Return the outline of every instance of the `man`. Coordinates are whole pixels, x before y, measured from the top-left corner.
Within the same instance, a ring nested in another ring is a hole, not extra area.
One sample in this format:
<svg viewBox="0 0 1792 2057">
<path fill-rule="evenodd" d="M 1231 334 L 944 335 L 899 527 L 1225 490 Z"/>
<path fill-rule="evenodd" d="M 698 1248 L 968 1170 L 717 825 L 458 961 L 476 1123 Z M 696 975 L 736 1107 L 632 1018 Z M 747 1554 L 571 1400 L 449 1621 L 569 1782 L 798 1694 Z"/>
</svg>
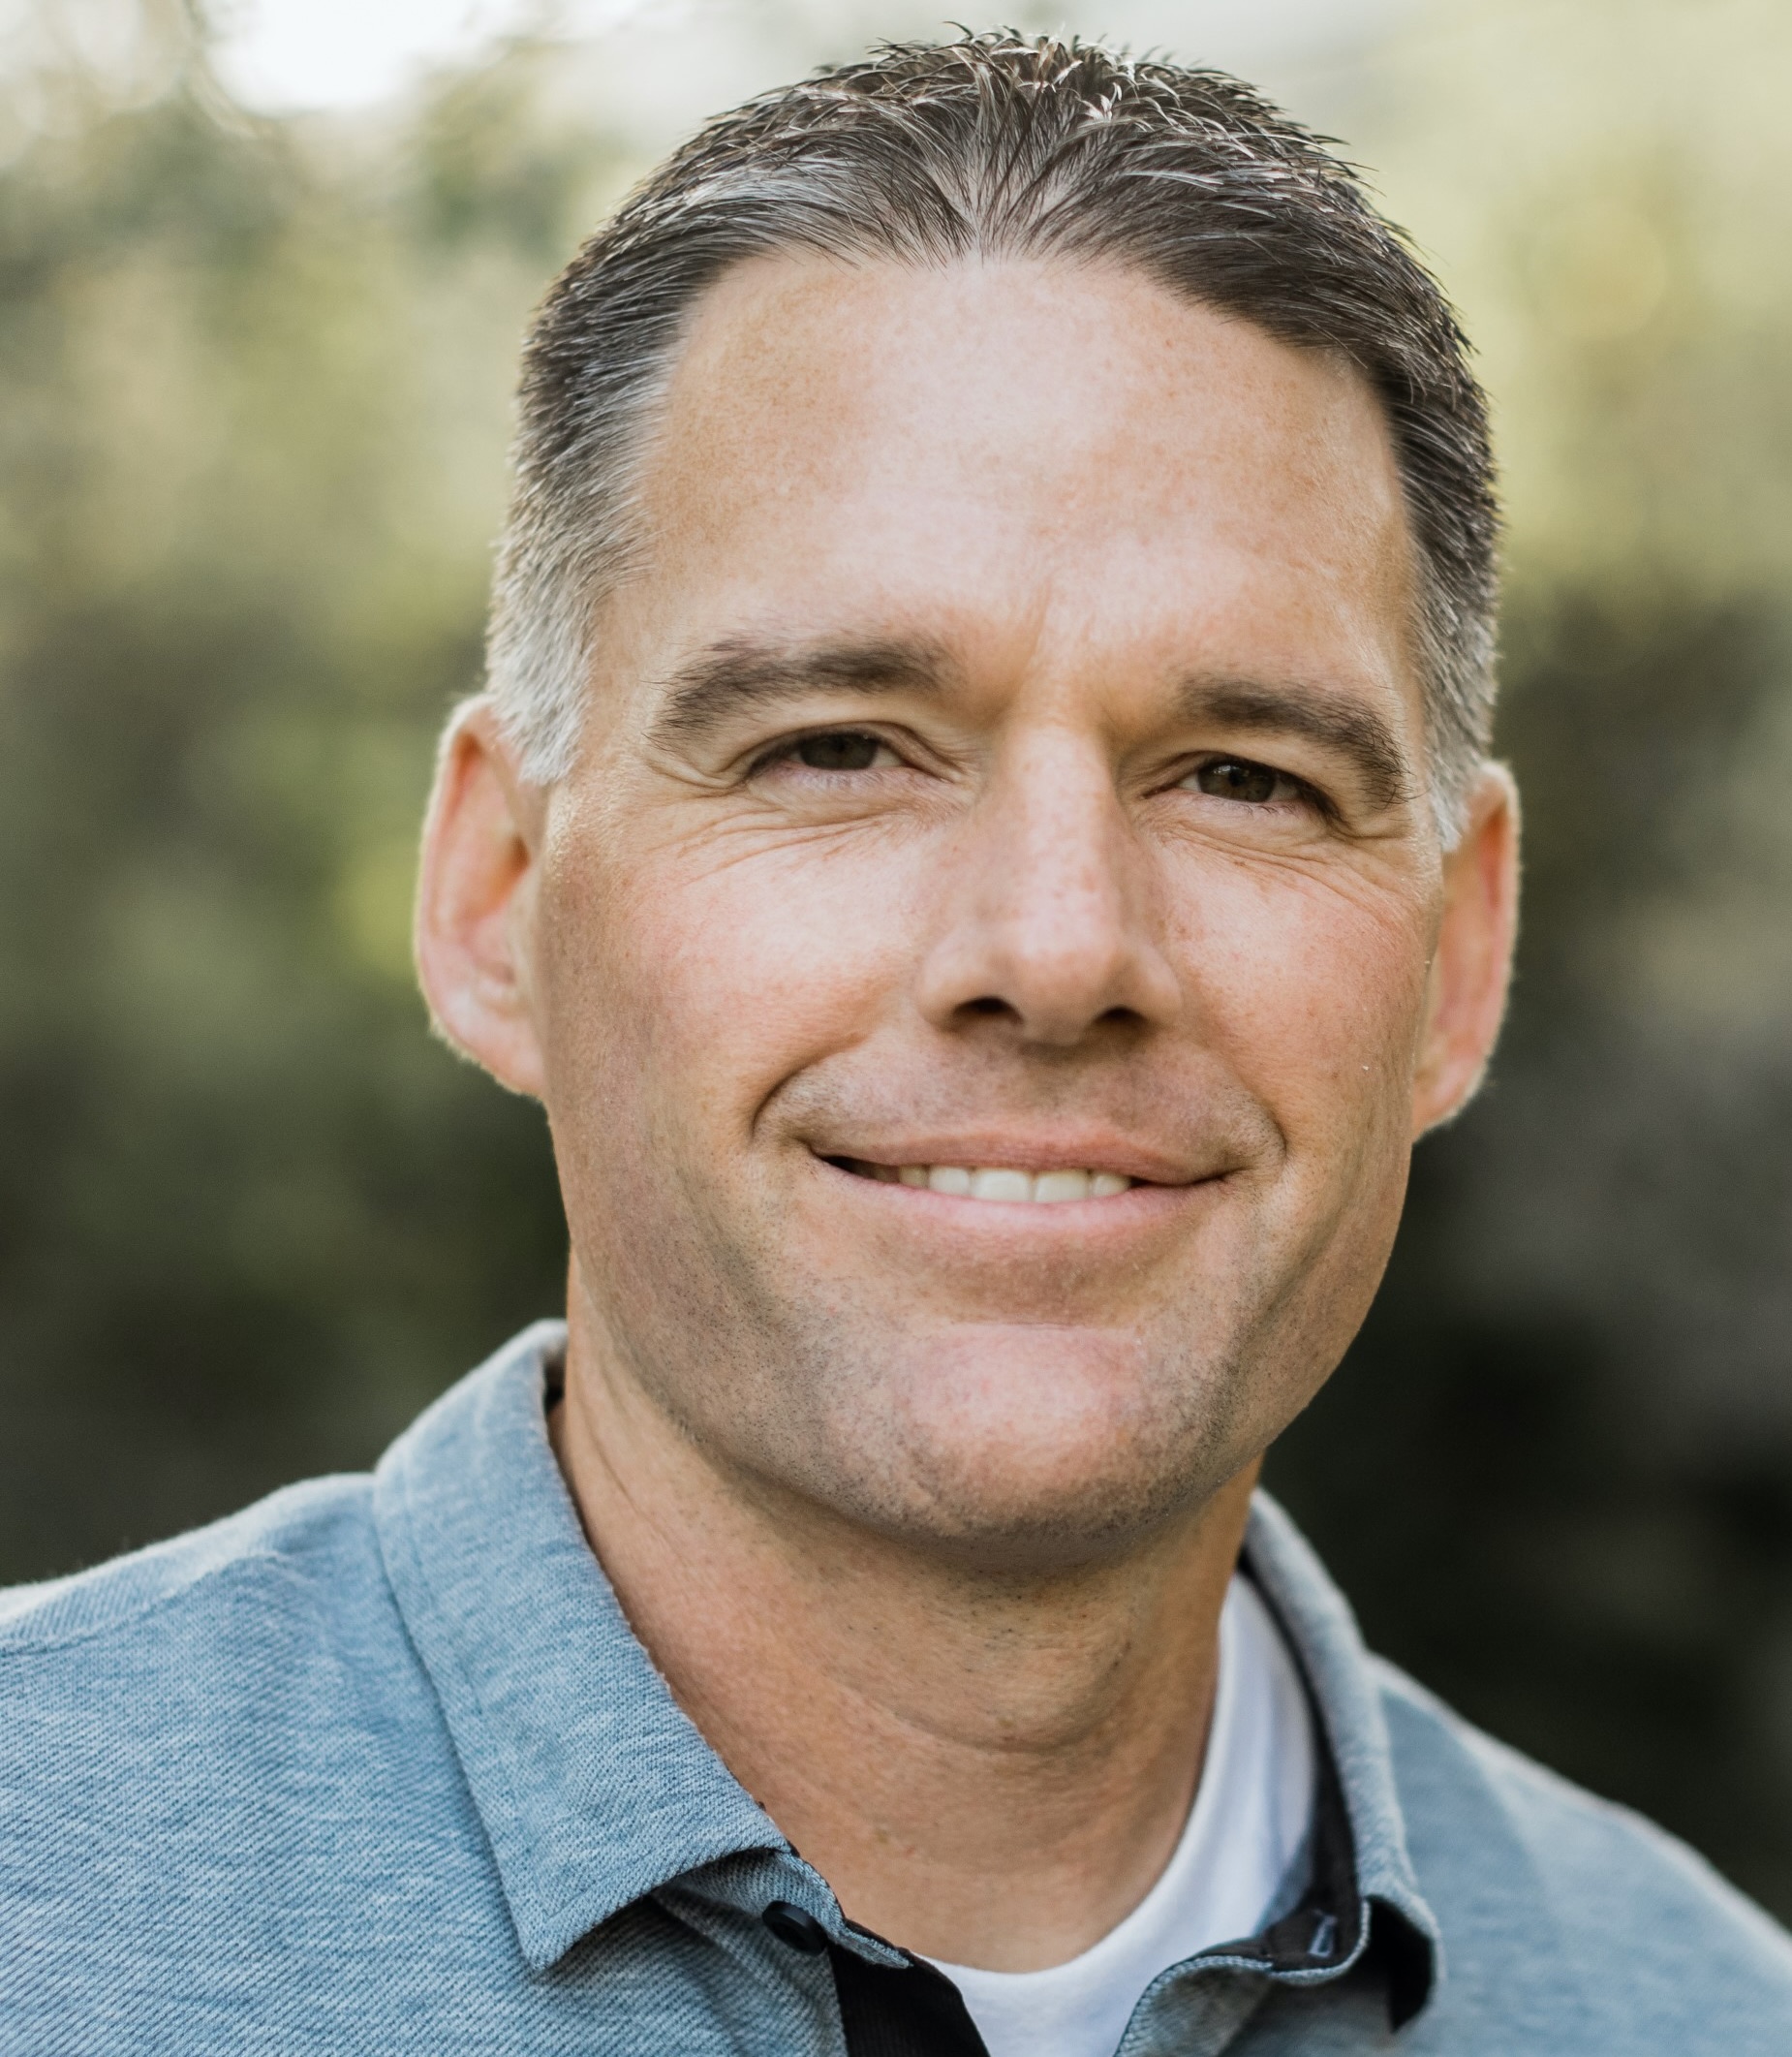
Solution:
<svg viewBox="0 0 1792 2057">
<path fill-rule="evenodd" d="M 417 955 L 442 1033 L 550 1117 L 572 1243 L 567 1324 L 532 1329 L 426 1414 L 373 1476 L 303 1485 L 215 1528 L 11 1601 L 0 1660 L 0 2044 L 9 2051 L 1035 2053 L 1768 2051 L 1792 2046 L 1792 1952 L 1781 1933 L 1668 1838 L 1500 1750 L 1362 1651 L 1342 1600 L 1254 1480 L 1264 1449 L 1337 1365 L 1384 1267 L 1414 1139 L 1470 1096 L 1498 1032 L 1515 917 L 1515 796 L 1489 761 L 1494 522 L 1482 403 L 1438 292 L 1338 163 L 1232 80 L 997 35 L 879 54 L 719 120 L 643 186 L 553 288 L 528 345 L 515 508 L 500 569 L 489 690 L 449 726 L 426 833 Z"/>
</svg>

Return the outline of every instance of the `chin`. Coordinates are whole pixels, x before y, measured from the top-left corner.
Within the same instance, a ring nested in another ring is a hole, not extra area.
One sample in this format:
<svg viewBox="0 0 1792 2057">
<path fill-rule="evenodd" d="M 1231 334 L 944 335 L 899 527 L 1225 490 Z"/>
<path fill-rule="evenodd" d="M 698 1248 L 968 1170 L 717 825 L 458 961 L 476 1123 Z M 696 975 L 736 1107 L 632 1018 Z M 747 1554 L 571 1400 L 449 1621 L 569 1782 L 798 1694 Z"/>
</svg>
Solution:
<svg viewBox="0 0 1792 2057">
<path fill-rule="evenodd" d="M 1201 1503 L 1256 1453 L 1233 1437 L 1235 1382 L 1222 1368 L 1155 1352 L 1133 1331 L 982 1325 L 935 1340 L 921 1352 L 894 1354 L 869 1391 L 861 1386 L 834 1442 L 854 1513 L 893 1536 L 997 1570 L 1057 1569 L 1124 1553 Z"/>
</svg>

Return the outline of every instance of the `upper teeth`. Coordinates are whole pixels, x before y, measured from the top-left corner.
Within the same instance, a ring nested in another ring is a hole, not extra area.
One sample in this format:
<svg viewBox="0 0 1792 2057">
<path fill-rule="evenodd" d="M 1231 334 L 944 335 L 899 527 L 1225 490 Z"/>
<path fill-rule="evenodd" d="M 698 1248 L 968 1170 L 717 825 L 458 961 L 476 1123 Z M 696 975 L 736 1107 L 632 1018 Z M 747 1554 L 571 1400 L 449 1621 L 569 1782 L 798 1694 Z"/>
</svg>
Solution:
<svg viewBox="0 0 1792 2057">
<path fill-rule="evenodd" d="M 861 1168 L 878 1179 L 982 1200 L 1051 1203 L 1115 1196 L 1128 1190 L 1135 1182 L 1124 1174 L 1076 1169 L 1057 1169 L 1035 1173 L 1013 1168 L 969 1168 L 943 1165 L 897 1167 L 868 1164 Z"/>
</svg>

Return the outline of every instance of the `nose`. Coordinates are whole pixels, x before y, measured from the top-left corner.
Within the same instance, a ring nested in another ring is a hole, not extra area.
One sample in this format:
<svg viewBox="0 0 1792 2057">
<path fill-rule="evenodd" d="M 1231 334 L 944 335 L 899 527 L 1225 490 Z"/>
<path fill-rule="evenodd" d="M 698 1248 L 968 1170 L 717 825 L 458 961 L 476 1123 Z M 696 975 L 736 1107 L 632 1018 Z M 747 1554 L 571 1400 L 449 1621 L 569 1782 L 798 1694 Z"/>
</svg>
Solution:
<svg viewBox="0 0 1792 2057">
<path fill-rule="evenodd" d="M 1178 1011 L 1180 983 L 1159 942 L 1149 858 L 1123 806 L 1103 753 L 1077 736 L 1034 737 L 998 769 L 953 840 L 942 885 L 941 917 L 921 969 L 919 1005 L 934 1025 L 959 1031 L 981 1017 L 1004 1021 L 1023 1043 L 1071 1047 L 1104 1027 L 1164 1024 Z"/>
</svg>

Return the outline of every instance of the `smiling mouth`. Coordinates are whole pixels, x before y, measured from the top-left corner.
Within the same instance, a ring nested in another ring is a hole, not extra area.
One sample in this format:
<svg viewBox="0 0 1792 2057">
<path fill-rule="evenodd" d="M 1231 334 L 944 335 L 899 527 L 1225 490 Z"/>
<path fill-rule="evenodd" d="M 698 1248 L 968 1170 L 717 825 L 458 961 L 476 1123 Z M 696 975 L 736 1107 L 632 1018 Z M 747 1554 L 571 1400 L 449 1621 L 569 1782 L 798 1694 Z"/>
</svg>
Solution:
<svg viewBox="0 0 1792 2057">
<path fill-rule="evenodd" d="M 1115 1198 L 1142 1182 L 1121 1173 L 1071 1168 L 1034 1172 L 1019 1168 L 937 1165 L 885 1165 L 858 1159 L 830 1157 L 827 1161 L 859 1177 L 975 1200 L 1016 1204 L 1049 1204 Z"/>
</svg>

